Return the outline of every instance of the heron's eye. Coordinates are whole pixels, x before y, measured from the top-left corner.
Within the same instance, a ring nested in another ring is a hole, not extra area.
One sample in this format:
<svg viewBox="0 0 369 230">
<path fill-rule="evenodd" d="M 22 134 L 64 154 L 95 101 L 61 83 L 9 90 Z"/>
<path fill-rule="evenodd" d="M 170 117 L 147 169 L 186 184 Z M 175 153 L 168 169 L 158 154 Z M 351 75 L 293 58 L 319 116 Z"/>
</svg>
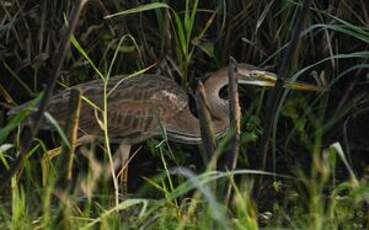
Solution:
<svg viewBox="0 0 369 230">
<path fill-rule="evenodd" d="M 228 85 L 227 85 L 223 87 L 222 87 L 219 93 L 220 98 L 225 99 L 223 100 L 227 100 L 229 99 L 228 90 Z"/>
</svg>

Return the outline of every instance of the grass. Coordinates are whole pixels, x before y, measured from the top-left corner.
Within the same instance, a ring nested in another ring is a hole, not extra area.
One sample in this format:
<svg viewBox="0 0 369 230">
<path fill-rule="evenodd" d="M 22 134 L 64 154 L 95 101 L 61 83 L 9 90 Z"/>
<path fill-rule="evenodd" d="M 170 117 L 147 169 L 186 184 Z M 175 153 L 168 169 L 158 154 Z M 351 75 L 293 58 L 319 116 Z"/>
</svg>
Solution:
<svg viewBox="0 0 369 230">
<path fill-rule="evenodd" d="M 48 156 L 49 149 L 59 146 L 66 138 L 61 129 L 56 133 L 41 132 L 28 153 L 23 169 L 0 194 L 0 227 L 6 229 L 53 229 L 57 228 L 90 229 L 98 228 L 107 229 L 135 228 L 162 229 L 255 229 L 262 228 L 359 229 L 368 228 L 368 202 L 369 196 L 367 146 L 368 81 L 369 9 L 364 1 L 316 1 L 312 4 L 296 54 L 291 62 L 290 80 L 321 82 L 326 90 L 316 94 L 285 91 L 277 111 L 266 168 L 262 170 L 256 166 L 262 161 L 257 144 L 262 134 L 262 129 L 266 90 L 249 87 L 241 89 L 242 124 L 241 149 L 236 170 L 229 172 L 217 171 L 205 165 L 196 146 L 187 146 L 168 142 L 165 137 L 143 143 L 130 164 L 131 170 L 129 186 L 132 195 L 124 200 L 118 199 L 115 173 L 110 173 L 115 146 L 111 145 L 107 127 L 108 107 L 100 108 L 105 139 L 103 146 L 97 143 L 80 147 L 76 151 L 72 182 L 61 185 L 57 183 L 63 169 L 63 156 Z M 60 89 L 99 77 L 107 86 L 110 76 L 123 73 L 135 75 L 144 72 L 160 72 L 173 78 L 189 91 L 195 81 L 227 64 L 231 54 L 240 62 L 250 63 L 274 71 L 279 69 L 282 54 L 285 50 L 301 1 L 290 0 L 284 1 L 151 1 L 144 3 L 137 1 L 89 2 L 84 10 L 65 62 L 59 84 Z M 51 1 L 32 2 L 28 1 L 8 0 L 0 3 L 0 92 L 1 104 L 0 153 L 1 171 L 8 170 L 21 145 L 20 139 L 27 114 L 21 112 L 14 118 L 5 120 L 5 112 L 17 103 L 21 104 L 41 94 L 54 60 L 53 52 L 58 46 L 74 1 L 55 2 Z M 212 159 L 221 163 L 225 158 L 228 146 L 227 136 L 218 142 L 218 150 Z M 223 190 L 230 183 L 234 192 L 229 204 L 224 201 Z M 105 106 L 110 92 L 105 91 Z M 113 174 L 113 181 L 108 175 Z"/>
</svg>

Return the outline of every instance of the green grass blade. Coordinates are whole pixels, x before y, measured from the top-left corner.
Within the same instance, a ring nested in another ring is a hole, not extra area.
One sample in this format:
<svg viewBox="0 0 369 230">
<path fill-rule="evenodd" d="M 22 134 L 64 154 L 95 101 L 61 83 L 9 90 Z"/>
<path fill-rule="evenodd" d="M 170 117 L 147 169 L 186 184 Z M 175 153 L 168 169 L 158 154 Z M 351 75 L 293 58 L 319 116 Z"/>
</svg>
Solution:
<svg viewBox="0 0 369 230">
<path fill-rule="evenodd" d="M 170 9 L 169 5 L 168 5 L 164 3 L 154 2 L 156 3 L 151 3 L 143 5 L 123 11 L 106 16 L 105 15 L 105 19 L 113 18 L 114 17 L 127 15 L 131 14 L 140 13 L 146 11 L 162 8 L 168 8 Z"/>
</svg>

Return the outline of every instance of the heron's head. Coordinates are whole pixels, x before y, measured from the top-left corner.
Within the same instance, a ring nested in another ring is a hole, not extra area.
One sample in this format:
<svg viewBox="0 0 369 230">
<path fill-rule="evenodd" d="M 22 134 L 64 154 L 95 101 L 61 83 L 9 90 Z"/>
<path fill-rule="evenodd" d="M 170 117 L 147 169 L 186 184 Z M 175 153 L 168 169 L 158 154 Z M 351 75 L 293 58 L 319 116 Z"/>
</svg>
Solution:
<svg viewBox="0 0 369 230">
<path fill-rule="evenodd" d="M 277 79 L 277 78 L 276 74 L 269 72 L 251 65 L 245 64 L 238 64 L 237 67 L 238 80 L 239 84 L 255 85 L 259 86 L 270 87 L 274 87 L 276 83 Z M 298 82 L 292 82 L 286 81 L 285 80 L 284 85 L 285 88 L 289 88 L 294 90 L 317 91 L 321 90 L 321 88 L 320 87 L 309 84 L 302 83 Z"/>
</svg>

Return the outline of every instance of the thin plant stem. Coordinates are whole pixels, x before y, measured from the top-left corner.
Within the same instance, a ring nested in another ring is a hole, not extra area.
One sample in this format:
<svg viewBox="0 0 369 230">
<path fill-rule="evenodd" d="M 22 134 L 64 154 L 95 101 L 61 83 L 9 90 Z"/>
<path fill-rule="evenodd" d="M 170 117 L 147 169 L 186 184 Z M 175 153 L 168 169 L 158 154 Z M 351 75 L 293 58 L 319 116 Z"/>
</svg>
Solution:
<svg viewBox="0 0 369 230">
<path fill-rule="evenodd" d="M 26 154 L 32 145 L 34 139 L 37 134 L 41 124 L 44 112 L 45 112 L 55 87 L 57 80 L 60 75 L 61 70 L 68 51 L 70 46 L 70 40 L 77 26 L 79 17 L 84 6 L 88 0 L 79 0 L 77 4 L 73 8 L 70 18 L 70 24 L 66 33 L 61 42 L 57 53 L 55 57 L 57 60 L 56 68 L 53 68 L 54 70 L 49 81 L 45 92 L 42 97 L 37 111 L 34 116 L 31 117 L 32 121 L 31 128 L 24 139 L 25 142 L 21 149 L 19 155 L 13 164 L 10 171 L 6 173 L 3 177 L 0 184 L 1 187 L 5 187 L 9 182 L 12 177 L 22 168 Z"/>
</svg>

